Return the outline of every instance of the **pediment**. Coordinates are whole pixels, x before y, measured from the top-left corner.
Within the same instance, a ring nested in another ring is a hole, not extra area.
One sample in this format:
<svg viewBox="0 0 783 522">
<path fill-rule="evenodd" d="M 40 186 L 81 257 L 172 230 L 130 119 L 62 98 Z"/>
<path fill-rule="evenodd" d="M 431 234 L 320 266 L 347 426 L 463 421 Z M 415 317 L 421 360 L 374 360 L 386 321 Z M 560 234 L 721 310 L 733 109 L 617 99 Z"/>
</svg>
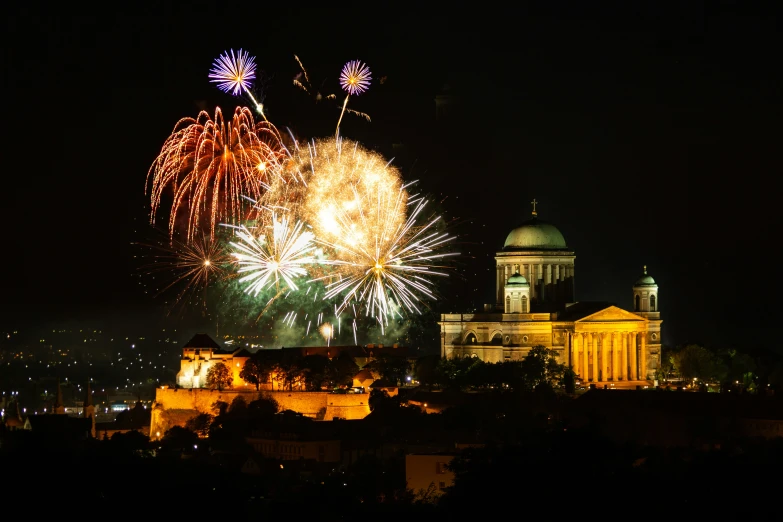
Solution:
<svg viewBox="0 0 783 522">
<path fill-rule="evenodd" d="M 637 315 L 615 306 L 611 306 L 575 321 L 579 323 L 604 322 L 644 322 L 646 319 Z"/>
</svg>

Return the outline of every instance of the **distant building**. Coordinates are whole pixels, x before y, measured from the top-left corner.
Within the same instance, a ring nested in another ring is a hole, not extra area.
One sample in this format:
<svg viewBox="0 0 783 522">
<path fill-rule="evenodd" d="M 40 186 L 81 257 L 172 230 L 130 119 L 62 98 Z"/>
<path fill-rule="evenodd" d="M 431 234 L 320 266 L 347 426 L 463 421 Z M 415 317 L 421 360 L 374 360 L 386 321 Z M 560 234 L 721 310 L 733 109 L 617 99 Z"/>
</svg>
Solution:
<svg viewBox="0 0 783 522">
<path fill-rule="evenodd" d="M 186 388 L 199 388 L 205 386 L 207 373 L 212 366 L 217 363 L 223 363 L 232 371 L 232 387 L 249 387 L 249 384 L 239 377 L 241 371 L 245 363 L 252 354 L 242 347 L 232 351 L 224 350 L 206 334 L 198 333 L 184 345 L 180 370 L 176 377 L 176 382 L 179 387 Z"/>
<path fill-rule="evenodd" d="M 577 302 L 575 298 L 575 256 L 559 230 L 553 225 L 538 219 L 533 200 L 533 217 L 512 230 L 507 236 L 502 250 L 496 254 L 496 287 L 494 303 L 486 305 L 483 313 L 441 314 L 441 357 L 473 357 L 492 363 L 525 359 L 531 348 L 540 345 L 559 353 L 559 361 L 571 367 L 584 382 L 619 384 L 632 386 L 652 380 L 661 360 L 661 319 L 657 285 L 646 269 L 633 286 L 634 311 L 627 311 L 606 302 Z"/>
<path fill-rule="evenodd" d="M 196 335 L 183 346 L 180 371 L 176 375 L 177 386 L 181 388 L 206 388 L 206 377 L 210 367 L 219 362 L 223 363 L 232 371 L 232 381 L 231 388 L 255 390 L 255 386 L 244 381 L 240 376 L 242 369 L 252 353 L 241 347 L 232 351 L 222 349 L 208 334 L 201 333 Z M 351 356 L 360 369 L 379 357 L 388 356 L 400 356 L 415 362 L 415 357 L 411 357 L 407 347 L 397 345 L 367 344 L 367 345 L 295 347 L 284 347 L 280 350 L 266 349 L 270 351 L 277 351 L 282 359 L 317 355 L 332 359 L 346 353 Z M 369 372 L 360 373 L 360 382 L 353 385 L 367 388 L 372 381 Z M 271 390 L 274 386 L 272 382 L 260 388 Z M 117 408 L 123 408 L 120 403 Z M 276 382 L 273 374 L 272 381 Z"/>
<path fill-rule="evenodd" d="M 406 454 L 405 459 L 405 468 L 407 488 L 418 494 L 429 492 L 436 497 L 443 494 L 447 488 L 453 485 L 454 479 L 454 473 L 448 467 L 457 453 L 437 453 L 435 454 Z"/>
<path fill-rule="evenodd" d="M 65 413 L 65 407 L 63 403 L 62 390 L 58 379 L 56 398 L 51 413 L 28 416 L 29 428 L 35 435 L 52 444 L 59 445 L 83 441 L 95 437 L 95 409 L 92 399 L 91 387 L 88 381 L 86 389 L 84 402 L 81 410 L 83 416 L 72 416 Z"/>
<path fill-rule="evenodd" d="M 14 401 L 7 404 L 7 408 L 2 419 L 2 424 L 7 431 L 30 430 L 31 426 L 29 421 L 29 417 L 23 417 L 19 409 L 18 401 Z"/>
<path fill-rule="evenodd" d="M 332 359 L 340 356 L 341 353 L 347 352 L 353 359 L 359 368 L 363 368 L 369 363 L 378 358 L 384 356 L 399 356 L 411 359 L 408 348 L 397 344 L 388 345 L 378 344 L 369 344 L 362 346 L 357 345 L 339 346 L 290 347 L 283 347 L 283 356 L 296 355 L 304 356 L 319 355 Z"/>
<path fill-rule="evenodd" d="M 133 408 L 125 408 L 116 415 L 116 418 L 110 421 L 96 423 L 95 427 L 96 437 L 103 439 L 110 439 L 115 433 L 127 433 L 133 431 L 138 432 L 146 436 L 150 436 L 151 412 L 141 401 L 137 401 Z"/>
</svg>

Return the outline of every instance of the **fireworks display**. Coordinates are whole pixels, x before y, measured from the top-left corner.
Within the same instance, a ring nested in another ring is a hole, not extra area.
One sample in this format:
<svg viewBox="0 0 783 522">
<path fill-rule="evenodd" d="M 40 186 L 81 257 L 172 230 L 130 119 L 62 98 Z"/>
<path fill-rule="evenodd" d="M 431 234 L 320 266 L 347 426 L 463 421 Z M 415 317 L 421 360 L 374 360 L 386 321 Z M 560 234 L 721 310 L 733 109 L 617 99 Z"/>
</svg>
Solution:
<svg viewBox="0 0 783 522">
<path fill-rule="evenodd" d="M 236 236 L 242 241 L 230 243 L 234 250 L 233 255 L 238 265 L 237 273 L 246 274 L 239 279 L 239 283 L 248 283 L 247 292 L 257 295 L 263 290 L 273 286 L 279 291 L 281 278 L 289 290 L 295 291 L 299 290 L 293 279 L 307 274 L 306 265 L 314 263 L 313 233 L 308 230 L 303 230 L 305 224 L 298 222 L 292 226 L 286 216 L 279 217 L 273 213 L 270 228 L 256 235 L 243 226 L 238 229 Z"/>
<path fill-rule="evenodd" d="M 250 89 L 251 81 L 256 77 L 255 72 L 256 68 L 255 59 L 241 49 L 235 56 L 233 48 L 229 51 L 225 52 L 216 59 L 208 76 L 211 82 L 217 83 L 217 87 L 224 92 L 232 94 L 236 96 L 245 93 L 250 97 L 259 113 L 266 120 L 262 104 L 255 99 Z"/>
<path fill-rule="evenodd" d="M 240 49 L 236 56 L 233 49 L 228 52 L 224 52 L 214 63 L 209 75 L 210 81 L 217 83 L 218 88 L 225 92 L 238 95 L 245 91 L 249 92 L 250 81 L 255 79 L 255 58 Z"/>
<path fill-rule="evenodd" d="M 293 84 L 311 97 L 316 104 L 324 100 L 334 100 L 338 97 L 333 93 L 327 94 L 323 94 L 320 89 L 316 87 L 312 84 L 308 73 L 299 57 L 294 54 L 294 57 L 301 70 L 300 72 L 296 74 L 293 80 Z M 367 113 L 356 111 L 352 109 L 346 108 L 344 103 L 343 111 L 352 114 L 359 116 L 369 122 L 372 120 Z M 319 85 L 323 87 L 323 81 Z"/>
<path fill-rule="evenodd" d="M 204 110 L 195 118 L 185 118 L 179 121 L 170 137 L 166 140 L 160 153 L 148 172 L 148 189 L 151 196 L 151 220 L 154 224 L 166 190 L 172 188 L 172 202 L 169 218 L 169 231 L 173 234 L 179 221 L 186 221 L 186 235 L 189 241 L 204 226 L 213 238 L 216 225 L 221 222 L 238 223 L 242 215 L 243 197 L 260 198 L 265 182 L 277 175 L 284 156 L 280 135 L 276 128 L 267 122 L 255 122 L 248 108 L 237 108 L 231 120 L 226 121 L 220 108 L 216 108 L 214 120 Z"/>
<path fill-rule="evenodd" d="M 154 265 L 155 272 L 168 272 L 170 280 L 164 289 L 179 283 L 186 291 L 211 285 L 220 288 L 221 317 L 233 317 L 236 325 L 252 317 L 258 329 L 269 328 L 277 340 L 287 339 L 289 344 L 337 340 L 359 342 L 360 334 L 375 338 L 407 331 L 413 316 L 420 316 L 437 294 L 433 278 L 447 275 L 447 244 L 452 240 L 438 215 L 426 214 L 427 198 L 409 191 L 414 184 L 405 182 L 398 168 L 380 154 L 338 134 L 349 96 L 367 92 L 372 77 L 367 65 L 357 60 L 344 65 L 339 81 L 346 94 L 334 137 L 299 140 L 280 133 L 269 121 L 255 122 L 249 108 L 237 106 L 231 119 L 225 119 L 221 109 L 180 120 L 147 173 L 147 188 L 151 204 L 150 220 L 153 224 L 167 210 L 169 242 Z M 216 60 L 208 78 L 226 93 L 250 95 L 251 82 L 255 77 L 255 59 L 242 50 L 226 52 Z M 325 99 L 311 84 L 306 71 L 296 56 L 302 70 L 293 83 L 318 100 Z"/>
<path fill-rule="evenodd" d="M 191 304 L 195 301 L 201 305 L 206 305 L 205 292 L 209 285 L 226 277 L 231 259 L 223 242 L 201 235 L 189 242 L 180 241 L 176 239 L 168 241 L 161 240 L 156 243 L 138 243 L 138 245 L 147 249 L 152 253 L 145 257 L 146 261 L 140 268 L 145 273 L 154 277 L 161 276 L 161 286 L 153 291 L 160 296 L 171 289 L 177 291 L 171 309 L 186 301 L 187 296 L 195 298 L 190 300 Z"/>
<path fill-rule="evenodd" d="M 338 121 L 336 130 L 336 134 L 339 135 L 339 129 L 342 118 L 347 106 L 348 100 L 351 95 L 358 95 L 363 93 L 369 88 L 371 77 L 371 73 L 368 66 L 356 60 L 346 63 L 341 72 L 340 81 L 342 88 L 347 92 Z"/>
<path fill-rule="evenodd" d="M 346 63 L 342 70 L 340 77 L 340 82 L 343 89 L 350 95 L 358 95 L 364 92 L 369 88 L 371 77 L 371 73 L 368 66 L 356 60 Z"/>
<path fill-rule="evenodd" d="M 415 207 L 402 226 L 390 226 L 405 212 L 402 191 L 395 204 L 380 203 L 382 207 L 375 212 L 375 219 L 369 224 L 373 230 L 372 239 L 356 242 L 353 235 L 353 223 L 348 219 L 338 219 L 340 230 L 336 235 L 337 239 L 331 244 L 338 253 L 339 259 L 334 262 L 341 267 L 342 278 L 338 281 L 327 284 L 325 299 L 343 297 L 338 307 L 338 313 L 348 307 L 353 300 L 363 304 L 366 315 L 376 318 L 381 325 L 387 325 L 392 315 L 400 316 L 403 308 L 412 313 L 420 313 L 421 295 L 434 300 L 433 283 L 427 276 L 447 276 L 437 268 L 444 268 L 442 259 L 455 254 L 449 253 L 437 253 L 440 246 L 453 239 L 447 234 L 435 232 L 434 226 L 440 218 L 436 217 L 425 224 L 419 225 L 419 217 L 426 205 L 426 200 L 419 199 L 412 203 Z"/>
</svg>

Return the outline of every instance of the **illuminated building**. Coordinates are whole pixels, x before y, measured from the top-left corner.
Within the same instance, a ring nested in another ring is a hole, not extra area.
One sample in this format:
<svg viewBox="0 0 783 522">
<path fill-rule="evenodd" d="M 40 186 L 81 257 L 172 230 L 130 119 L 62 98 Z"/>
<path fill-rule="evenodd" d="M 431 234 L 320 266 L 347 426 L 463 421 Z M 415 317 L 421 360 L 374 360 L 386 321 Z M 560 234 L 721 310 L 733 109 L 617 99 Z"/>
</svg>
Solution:
<svg viewBox="0 0 783 522">
<path fill-rule="evenodd" d="M 416 494 L 422 494 L 429 491 L 432 495 L 438 496 L 444 493 L 447 488 L 454 484 L 454 474 L 448 467 L 451 462 L 457 454 L 453 453 L 443 453 L 421 454 L 416 453 L 405 455 L 405 468 L 407 487 Z"/>
<path fill-rule="evenodd" d="M 243 348 L 238 348 L 232 351 L 223 350 L 219 345 L 206 334 L 201 333 L 196 335 L 184 345 L 180 370 L 176 377 L 177 385 L 183 388 L 198 388 L 206 386 L 206 377 L 210 367 L 217 363 L 222 362 L 232 371 L 232 387 L 248 386 L 239 375 L 245 363 L 252 354 Z"/>
<path fill-rule="evenodd" d="M 564 237 L 554 225 L 538 219 L 534 199 L 532 218 L 510 232 L 501 251 L 496 254 L 496 302 L 486 306 L 482 313 L 458 314 L 441 314 L 441 357 L 475 357 L 487 362 L 521 361 L 532 347 L 542 345 L 559 353 L 558 360 L 572 367 L 583 382 L 613 384 L 622 382 L 645 384 L 654 377 L 655 370 L 660 367 L 661 323 L 657 285 L 646 269 L 633 286 L 633 313 L 606 302 L 578 302 L 575 298 L 575 253 L 567 247 Z"/>
</svg>

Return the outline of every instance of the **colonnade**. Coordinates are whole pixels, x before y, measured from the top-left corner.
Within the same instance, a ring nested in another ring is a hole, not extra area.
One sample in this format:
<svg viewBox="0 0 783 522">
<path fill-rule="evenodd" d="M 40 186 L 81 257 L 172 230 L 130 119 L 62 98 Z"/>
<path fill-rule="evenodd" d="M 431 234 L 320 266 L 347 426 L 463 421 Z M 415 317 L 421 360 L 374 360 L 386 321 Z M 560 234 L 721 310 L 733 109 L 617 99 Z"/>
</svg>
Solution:
<svg viewBox="0 0 783 522">
<path fill-rule="evenodd" d="M 584 382 L 608 382 L 646 380 L 647 372 L 646 341 L 644 332 L 615 331 L 609 332 L 570 333 L 570 355 L 571 367 Z"/>
<path fill-rule="evenodd" d="M 565 263 L 542 263 L 510 263 L 497 265 L 497 280 L 496 284 L 498 305 L 503 303 L 503 289 L 506 281 L 513 275 L 518 272 L 526 278 L 530 285 L 531 289 L 531 298 L 538 299 L 542 299 L 540 285 L 548 286 L 551 285 L 564 284 L 569 281 L 573 281 L 574 273 L 574 265 Z M 573 298 L 573 292 L 570 288 L 565 291 L 569 294 L 569 299 Z"/>
</svg>

